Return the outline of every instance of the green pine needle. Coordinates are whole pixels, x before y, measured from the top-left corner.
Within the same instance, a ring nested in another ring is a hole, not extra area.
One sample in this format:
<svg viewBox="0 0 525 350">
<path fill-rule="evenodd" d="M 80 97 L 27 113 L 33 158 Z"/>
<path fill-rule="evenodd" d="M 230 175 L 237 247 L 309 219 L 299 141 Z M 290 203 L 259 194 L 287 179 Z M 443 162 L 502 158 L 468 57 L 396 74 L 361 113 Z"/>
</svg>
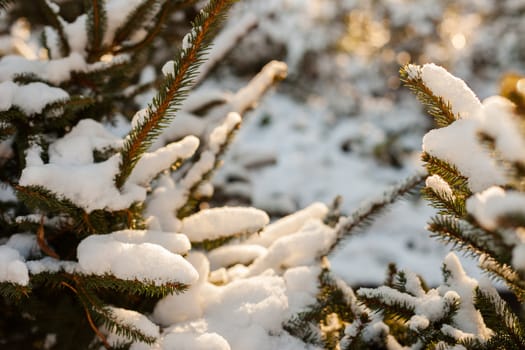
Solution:
<svg viewBox="0 0 525 350">
<path fill-rule="evenodd" d="M 478 287 L 475 291 L 475 307 L 480 311 L 485 323 L 490 329 L 497 334 L 489 340 L 490 344 L 497 345 L 498 348 L 513 349 L 525 349 L 525 329 L 518 318 L 510 309 L 504 300 L 498 294 L 489 294 L 483 291 Z"/>
<path fill-rule="evenodd" d="M 373 221 L 376 216 L 382 214 L 391 204 L 396 203 L 398 199 L 408 196 L 418 192 L 417 189 L 423 185 L 427 174 L 417 174 L 407 179 L 387 192 L 385 192 L 381 198 L 373 202 L 369 203 L 365 206 L 359 209 L 337 226 L 336 230 L 336 239 L 329 248 L 325 255 L 327 255 L 334 251 L 344 239 L 350 236 L 359 230 L 369 226 Z"/>
<path fill-rule="evenodd" d="M 116 178 L 117 187 L 122 187 L 141 156 L 145 153 L 155 139 L 174 117 L 184 99 L 188 94 L 204 55 L 207 51 L 217 27 L 222 21 L 226 11 L 235 0 L 212 0 L 199 14 L 193 22 L 193 29 L 189 37 L 189 47 L 182 50 L 173 65 L 173 74 L 168 74 L 151 104 L 147 108 L 147 115 L 130 133 L 126 139 L 124 147 L 121 153 L 122 159 L 119 173 Z"/>
<path fill-rule="evenodd" d="M 92 0 L 86 23 L 86 30 L 88 34 L 88 39 L 89 61 L 93 62 L 98 60 L 102 52 L 103 40 L 107 24 L 107 17 L 106 13 L 105 0 Z"/>
<path fill-rule="evenodd" d="M 440 97 L 433 94 L 432 90 L 425 85 L 421 77 L 421 67 L 411 64 L 411 70 L 416 69 L 417 73 L 415 77 L 410 75 L 408 72 L 408 64 L 400 69 L 400 80 L 415 94 L 417 99 L 427 108 L 427 112 L 433 117 L 438 127 L 444 127 L 449 125 L 459 118 L 452 111 L 451 105 Z"/>
</svg>

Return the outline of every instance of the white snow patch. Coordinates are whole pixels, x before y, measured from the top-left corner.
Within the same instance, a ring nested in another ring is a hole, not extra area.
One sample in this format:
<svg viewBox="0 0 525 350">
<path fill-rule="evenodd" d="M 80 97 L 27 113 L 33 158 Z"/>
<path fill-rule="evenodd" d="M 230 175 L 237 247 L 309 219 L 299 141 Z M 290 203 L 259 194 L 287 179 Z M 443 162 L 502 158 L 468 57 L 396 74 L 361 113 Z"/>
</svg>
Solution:
<svg viewBox="0 0 525 350">
<path fill-rule="evenodd" d="M 223 207 L 203 210 L 182 220 L 181 232 L 185 233 L 192 242 L 201 242 L 205 240 L 211 240 L 239 234 L 250 234 L 258 231 L 269 223 L 269 216 L 264 212 L 255 208 L 235 207 Z"/>
<path fill-rule="evenodd" d="M 137 280 L 158 285 L 174 282 L 193 284 L 198 278 L 197 272 L 181 255 L 175 254 L 158 244 L 146 242 L 140 242 L 141 238 L 136 241 L 141 243 L 134 243 L 135 238 L 127 232 L 123 233 L 116 232 L 111 234 L 90 236 L 84 239 L 77 247 L 77 254 L 80 268 L 85 273 L 101 275 L 106 274 L 111 274 L 119 278 L 127 280 Z"/>
</svg>

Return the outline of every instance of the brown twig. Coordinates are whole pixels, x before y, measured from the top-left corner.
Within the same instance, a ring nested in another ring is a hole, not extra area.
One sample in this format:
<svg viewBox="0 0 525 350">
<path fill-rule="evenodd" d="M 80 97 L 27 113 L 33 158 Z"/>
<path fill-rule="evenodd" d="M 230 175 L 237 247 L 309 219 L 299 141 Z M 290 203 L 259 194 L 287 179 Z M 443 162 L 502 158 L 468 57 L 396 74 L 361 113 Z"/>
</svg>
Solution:
<svg viewBox="0 0 525 350">
<path fill-rule="evenodd" d="M 101 332 L 95 324 L 88 309 L 86 305 L 82 302 L 83 307 L 89 324 L 92 329 L 99 338 L 103 344 L 106 349 L 111 349 L 111 347 L 107 340 L 106 336 Z M 76 288 L 75 288 L 68 283 L 64 281 L 60 283 L 71 290 L 77 295 L 79 294 Z"/>
<path fill-rule="evenodd" d="M 46 254 L 56 259 L 60 259 L 59 255 L 49 246 L 45 238 L 44 223 L 44 216 L 41 217 L 40 225 L 37 231 L 37 242 L 40 249 Z"/>
</svg>

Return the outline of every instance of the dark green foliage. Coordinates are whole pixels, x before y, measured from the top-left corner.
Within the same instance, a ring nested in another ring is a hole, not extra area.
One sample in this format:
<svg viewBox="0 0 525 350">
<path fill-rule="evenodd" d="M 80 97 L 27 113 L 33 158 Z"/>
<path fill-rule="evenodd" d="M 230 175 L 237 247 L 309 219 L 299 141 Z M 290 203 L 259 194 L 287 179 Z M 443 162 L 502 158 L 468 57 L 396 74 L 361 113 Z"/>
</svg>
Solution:
<svg viewBox="0 0 525 350">
<path fill-rule="evenodd" d="M 90 52 L 90 60 L 94 61 L 101 56 L 103 42 L 105 31 L 106 33 L 107 19 L 105 5 L 105 0 L 91 0 L 86 23 L 86 30 L 88 34 L 88 48 Z"/>
<path fill-rule="evenodd" d="M 523 325 L 516 315 L 512 312 L 504 301 L 496 294 L 489 294 L 477 288 L 475 292 L 475 302 L 476 308 L 480 311 L 487 326 L 495 332 L 495 335 L 488 341 L 487 348 L 492 349 L 525 349 L 525 329 Z"/>
</svg>

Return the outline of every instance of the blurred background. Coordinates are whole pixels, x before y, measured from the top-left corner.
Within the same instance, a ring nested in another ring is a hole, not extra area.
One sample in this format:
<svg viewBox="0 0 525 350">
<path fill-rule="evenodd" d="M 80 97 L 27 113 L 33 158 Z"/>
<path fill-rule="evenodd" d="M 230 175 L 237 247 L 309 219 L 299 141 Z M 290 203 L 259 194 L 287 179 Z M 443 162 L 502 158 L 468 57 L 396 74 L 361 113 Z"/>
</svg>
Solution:
<svg viewBox="0 0 525 350">
<path fill-rule="evenodd" d="M 203 88 L 225 87 L 238 89 L 267 62 L 274 59 L 286 61 L 290 75 L 248 115 L 215 180 L 216 197 L 232 204 L 248 204 L 265 210 L 277 217 L 290 213 L 315 201 L 330 203 L 338 194 L 343 197 L 342 213 L 349 214 L 368 201 L 380 197 L 389 187 L 421 169 L 419 157 L 422 136 L 433 124 L 413 95 L 399 82 L 399 67 L 410 62 L 420 64 L 431 62 L 441 65 L 465 81 L 481 99 L 498 93 L 500 79 L 511 72 L 525 74 L 525 1 L 521 0 L 266 0 L 245 0 L 238 3 L 231 13 L 227 26 L 234 26 L 249 16 L 254 16 L 258 25 L 245 36 L 215 71 Z M 395 205 L 366 230 L 348 239 L 330 259 L 334 270 L 352 285 L 382 283 L 389 261 L 421 274 L 431 285 L 441 281 L 441 261 L 450 248 L 431 238 L 424 228 L 433 211 L 418 196 Z M 469 273 L 479 277 L 475 261 L 463 259 Z"/>
</svg>

